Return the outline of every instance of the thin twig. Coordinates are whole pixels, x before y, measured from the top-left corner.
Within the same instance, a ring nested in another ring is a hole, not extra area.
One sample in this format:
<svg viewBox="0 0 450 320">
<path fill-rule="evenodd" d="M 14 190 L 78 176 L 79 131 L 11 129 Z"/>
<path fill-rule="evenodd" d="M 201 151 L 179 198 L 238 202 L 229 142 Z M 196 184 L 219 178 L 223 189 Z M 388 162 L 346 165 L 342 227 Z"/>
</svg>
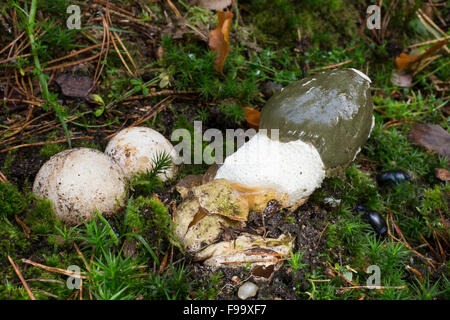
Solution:
<svg viewBox="0 0 450 320">
<path fill-rule="evenodd" d="M 405 289 L 406 287 L 406 285 L 402 286 L 355 286 L 343 287 L 339 288 L 340 290 L 359 289 L 374 289 L 378 290 L 387 289 Z"/>
<path fill-rule="evenodd" d="M 311 72 L 315 72 L 318 71 L 331 69 L 335 68 L 348 64 L 352 62 L 352 59 L 350 59 L 339 63 L 326 66 L 317 68 L 311 69 Z"/>
<path fill-rule="evenodd" d="M 40 142 L 25 144 L 23 144 L 4 149 L 0 151 L 0 153 L 2 153 L 21 148 L 26 147 L 36 146 L 40 146 L 46 144 L 50 144 L 63 143 L 68 141 L 66 137 L 65 139 L 61 139 L 52 141 Z M 91 140 L 94 138 L 90 136 L 86 136 L 84 137 L 72 137 L 71 141 L 72 140 Z"/>
<path fill-rule="evenodd" d="M 20 280 L 24 286 L 31 300 L 36 300 L 29 287 L 22 275 L 19 269 L 14 262 L 10 256 L 8 254 L 8 259 L 10 263 L 13 267 Z"/>
<path fill-rule="evenodd" d="M 89 278 L 86 276 L 81 275 L 75 272 L 69 271 L 62 269 L 54 267 L 49 267 L 27 259 L 22 259 L 22 262 L 28 264 L 29 264 L 42 269 L 50 272 L 57 273 L 76 278 L 85 279 Z"/>
</svg>

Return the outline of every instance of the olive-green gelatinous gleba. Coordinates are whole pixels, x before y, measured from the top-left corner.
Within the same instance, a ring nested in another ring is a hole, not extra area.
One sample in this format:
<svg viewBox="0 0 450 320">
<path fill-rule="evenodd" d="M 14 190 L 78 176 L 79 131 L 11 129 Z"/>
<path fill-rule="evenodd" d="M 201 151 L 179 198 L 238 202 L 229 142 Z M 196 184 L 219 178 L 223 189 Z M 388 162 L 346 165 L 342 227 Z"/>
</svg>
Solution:
<svg viewBox="0 0 450 320">
<path fill-rule="evenodd" d="M 318 151 L 329 175 L 340 168 L 347 166 L 354 158 L 368 138 L 373 126 L 373 105 L 370 90 L 370 79 L 359 71 L 352 69 L 343 69 L 324 72 L 303 79 L 295 82 L 286 87 L 283 91 L 273 96 L 263 108 L 260 121 L 260 129 L 267 129 L 270 135 L 270 129 L 279 129 L 279 138 L 282 143 L 299 139 L 305 142 L 311 143 Z"/>
</svg>

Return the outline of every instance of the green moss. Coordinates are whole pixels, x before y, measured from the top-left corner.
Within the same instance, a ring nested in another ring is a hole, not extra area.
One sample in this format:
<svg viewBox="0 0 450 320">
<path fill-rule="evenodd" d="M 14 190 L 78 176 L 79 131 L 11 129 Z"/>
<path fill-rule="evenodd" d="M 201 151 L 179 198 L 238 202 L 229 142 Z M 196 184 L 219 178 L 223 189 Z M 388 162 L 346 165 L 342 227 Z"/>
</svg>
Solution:
<svg viewBox="0 0 450 320">
<path fill-rule="evenodd" d="M 421 197 L 420 206 L 416 207 L 427 224 L 435 227 L 442 230 L 445 234 L 446 227 L 442 224 L 441 216 L 439 212 L 444 215 L 448 215 L 449 211 L 449 205 L 448 201 L 450 193 L 450 185 L 448 182 L 444 185 L 436 185 L 433 187 L 423 189 L 423 196 Z M 423 229 L 421 233 L 428 233 L 431 231 L 428 229 Z"/>
<path fill-rule="evenodd" d="M 143 197 L 139 197 L 139 198 L 135 200 L 129 199 L 126 209 L 125 218 L 124 222 L 129 228 L 131 230 L 137 233 L 141 233 L 145 231 L 145 217 L 141 213 L 141 206 L 145 203 L 145 199 Z"/>
<path fill-rule="evenodd" d="M 305 0 L 301 1 L 281 0 L 255 0 L 251 2 L 251 20 L 257 27 L 261 33 L 269 35 L 283 43 L 293 42 L 297 37 L 297 28 L 300 28 L 303 37 L 308 36 L 312 41 L 314 46 L 319 46 L 323 48 L 331 48 L 356 38 L 358 34 L 357 20 L 360 14 L 359 9 L 362 4 L 358 1 L 346 1 L 342 0 L 322 1 L 315 1 Z"/>
<path fill-rule="evenodd" d="M 152 247 L 158 251 L 163 251 L 163 246 L 166 247 L 168 242 L 176 246 L 182 248 L 174 233 L 174 228 L 171 216 L 168 211 L 167 207 L 157 198 L 147 198 L 140 196 L 138 198 L 129 200 L 126 210 L 124 222 L 128 227 L 131 232 L 144 236 L 144 237 Z"/>
<path fill-rule="evenodd" d="M 434 180 L 434 168 L 439 167 L 446 167 L 445 162 L 440 160 L 436 155 L 418 147 L 409 142 L 405 133 L 401 130 L 394 128 L 384 129 L 382 123 L 377 121 L 372 133 L 371 137 L 364 147 L 364 152 L 366 152 L 370 158 L 375 160 L 382 166 L 382 170 L 404 169 L 417 177 L 422 177 L 431 182 Z"/>
<path fill-rule="evenodd" d="M 23 195 L 18 191 L 17 187 L 9 183 L 0 182 L 0 216 L 11 217 L 11 216 L 21 214 L 24 209 L 26 208 L 27 202 Z"/>
<path fill-rule="evenodd" d="M 245 68 L 246 62 L 244 57 L 241 53 L 242 47 L 234 46 L 228 55 L 225 63 L 224 70 L 225 78 L 219 73 L 215 71 L 214 66 L 215 53 L 191 42 L 181 45 L 167 37 L 163 37 L 163 45 L 165 52 L 164 59 L 161 64 L 166 70 L 173 80 L 173 86 L 178 89 L 183 90 L 199 90 L 203 98 L 210 99 L 220 99 L 231 98 L 239 100 L 242 103 L 247 103 L 254 99 L 258 93 L 257 78 L 246 72 Z"/>
<path fill-rule="evenodd" d="M 444 214 L 448 214 L 449 209 L 447 204 L 448 198 L 450 191 L 450 184 L 446 183 L 445 185 L 436 185 L 432 188 L 428 188 L 424 190 L 424 196 L 422 202 L 422 213 L 431 214 L 429 213 L 435 212 L 440 208 Z"/>
<path fill-rule="evenodd" d="M 327 247 L 332 248 L 341 247 L 346 253 L 347 259 L 352 260 L 358 259 L 362 254 L 361 250 L 365 233 L 370 232 L 370 226 L 364 221 L 361 216 L 355 216 L 349 207 L 345 206 L 341 206 L 338 211 L 333 213 L 336 217 L 336 223 L 330 224 L 327 230 Z"/>
<path fill-rule="evenodd" d="M 18 251 L 24 251 L 30 247 L 30 243 L 25 237 L 23 230 L 16 224 L 12 222 L 8 219 L 4 217 L 0 217 L 0 256 L 2 261 L 6 261 L 8 255 L 14 256 Z"/>
<path fill-rule="evenodd" d="M 343 196 L 343 200 L 354 207 L 358 205 L 362 205 L 369 209 L 374 210 L 379 210 L 383 208 L 382 200 L 375 183 L 368 173 L 363 172 L 359 169 L 357 165 L 353 164 L 346 171 L 348 181 L 346 185 L 346 191 Z"/>
<path fill-rule="evenodd" d="M 14 150 L 8 152 L 1 170 L 5 176 L 9 177 L 10 175 L 10 168 L 15 159 L 16 155 L 15 152 L 18 150 Z"/>
<path fill-rule="evenodd" d="M 88 141 L 84 141 L 80 143 L 80 147 L 88 148 L 98 150 L 102 152 L 103 152 L 103 148 L 98 144 L 94 142 Z"/>
<path fill-rule="evenodd" d="M 40 151 L 40 154 L 44 161 L 48 160 L 49 159 L 54 155 L 60 152 L 65 150 L 66 148 L 64 145 L 60 144 L 51 144 L 48 142 L 46 142 L 43 146 Z"/>
<path fill-rule="evenodd" d="M 62 222 L 58 219 L 56 217 L 52 207 L 51 201 L 47 199 L 42 199 L 35 197 L 32 206 L 28 211 L 25 218 L 24 222 L 29 226 L 33 233 L 38 234 L 48 234 L 56 232 L 56 227 L 62 227 Z"/>
<path fill-rule="evenodd" d="M 222 280 L 223 276 L 222 272 L 218 271 L 209 275 L 208 277 L 202 277 L 196 280 L 194 284 L 195 291 L 195 300 L 211 300 L 216 299 L 217 294 L 219 293 L 223 282 Z"/>
</svg>

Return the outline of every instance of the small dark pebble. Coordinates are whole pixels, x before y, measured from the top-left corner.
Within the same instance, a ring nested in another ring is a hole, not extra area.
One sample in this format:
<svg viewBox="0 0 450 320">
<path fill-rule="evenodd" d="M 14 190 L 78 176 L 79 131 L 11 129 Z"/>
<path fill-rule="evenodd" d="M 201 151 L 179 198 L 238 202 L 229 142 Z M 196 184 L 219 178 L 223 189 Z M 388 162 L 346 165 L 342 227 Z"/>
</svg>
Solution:
<svg viewBox="0 0 450 320">
<path fill-rule="evenodd" d="M 381 185 L 389 185 L 398 184 L 406 181 L 406 180 L 410 181 L 412 180 L 410 175 L 406 172 L 402 170 L 389 170 L 391 171 L 382 172 L 377 178 L 378 184 Z"/>
</svg>

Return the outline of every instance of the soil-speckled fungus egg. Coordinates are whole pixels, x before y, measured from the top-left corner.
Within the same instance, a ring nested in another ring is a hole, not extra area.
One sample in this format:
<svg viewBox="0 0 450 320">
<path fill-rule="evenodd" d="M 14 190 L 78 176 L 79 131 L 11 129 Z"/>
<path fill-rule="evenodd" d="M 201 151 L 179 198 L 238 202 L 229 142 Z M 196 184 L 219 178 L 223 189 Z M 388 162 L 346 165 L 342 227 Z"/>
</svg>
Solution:
<svg viewBox="0 0 450 320">
<path fill-rule="evenodd" d="M 118 205 L 122 205 L 126 190 L 126 180 L 122 169 L 109 157 L 98 150 L 85 148 L 75 148 L 58 153 L 49 159 L 40 169 L 35 179 L 33 187 L 33 193 L 41 197 L 51 199 L 56 216 L 69 225 L 80 224 L 84 219 L 89 220 L 96 208 L 104 216 L 112 215 Z"/>
<path fill-rule="evenodd" d="M 321 183 L 325 176 L 334 176 L 354 160 L 369 136 L 374 124 L 372 99 L 370 92 L 370 79 L 358 70 L 352 69 L 344 69 L 325 72 L 294 82 L 272 97 L 262 109 L 260 121 L 260 131 L 232 155 L 226 158 L 223 165 L 218 169 L 215 179 L 224 179 L 250 186 L 269 187 L 288 193 L 291 207 L 300 206 Z"/>
<path fill-rule="evenodd" d="M 152 169 L 155 160 L 158 155 L 165 153 L 169 155 L 175 160 L 176 152 L 172 144 L 160 133 L 150 128 L 144 127 L 132 127 L 120 131 L 116 136 L 111 139 L 106 148 L 105 153 L 117 162 L 128 178 L 139 172 L 144 172 Z M 164 181 L 173 177 L 176 172 L 176 166 L 173 165 L 167 170 L 159 174 L 159 178 Z"/>
</svg>

